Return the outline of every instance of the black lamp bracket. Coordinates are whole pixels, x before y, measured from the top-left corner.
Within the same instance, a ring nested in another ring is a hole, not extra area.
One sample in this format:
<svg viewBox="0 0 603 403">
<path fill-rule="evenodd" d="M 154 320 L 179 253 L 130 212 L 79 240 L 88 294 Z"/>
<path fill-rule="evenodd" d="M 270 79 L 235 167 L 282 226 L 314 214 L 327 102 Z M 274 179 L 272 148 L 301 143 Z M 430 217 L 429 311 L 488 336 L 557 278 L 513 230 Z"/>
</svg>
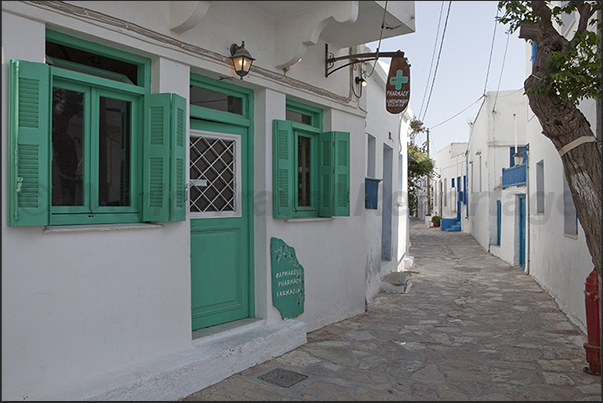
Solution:
<svg viewBox="0 0 603 403">
<path fill-rule="evenodd" d="M 231 56 L 235 56 L 234 55 L 239 49 L 244 48 L 244 40 L 240 46 L 235 43 L 232 44 L 230 48 L 230 52 Z"/>
<path fill-rule="evenodd" d="M 368 61 L 377 60 L 381 57 L 387 57 L 391 58 L 396 57 L 404 57 L 404 53 L 399 50 L 395 52 L 385 52 L 365 53 L 335 57 L 333 53 L 329 53 L 328 48 L 328 44 L 325 44 L 325 77 L 327 77 L 331 74 L 345 67 L 355 64 Z M 351 60 L 346 64 L 334 68 L 335 63 L 344 60 Z"/>
</svg>

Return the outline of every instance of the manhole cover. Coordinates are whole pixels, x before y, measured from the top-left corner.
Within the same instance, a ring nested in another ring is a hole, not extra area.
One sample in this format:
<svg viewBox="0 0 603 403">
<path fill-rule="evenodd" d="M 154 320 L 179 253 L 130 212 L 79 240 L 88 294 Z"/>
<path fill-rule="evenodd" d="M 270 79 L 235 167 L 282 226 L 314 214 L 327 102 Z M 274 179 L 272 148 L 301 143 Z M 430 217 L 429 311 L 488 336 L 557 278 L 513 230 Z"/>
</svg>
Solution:
<svg viewBox="0 0 603 403">
<path fill-rule="evenodd" d="M 287 370 L 278 368 L 269 372 L 258 377 L 260 379 L 264 381 L 281 387 L 288 388 L 303 380 L 308 376 Z"/>
</svg>

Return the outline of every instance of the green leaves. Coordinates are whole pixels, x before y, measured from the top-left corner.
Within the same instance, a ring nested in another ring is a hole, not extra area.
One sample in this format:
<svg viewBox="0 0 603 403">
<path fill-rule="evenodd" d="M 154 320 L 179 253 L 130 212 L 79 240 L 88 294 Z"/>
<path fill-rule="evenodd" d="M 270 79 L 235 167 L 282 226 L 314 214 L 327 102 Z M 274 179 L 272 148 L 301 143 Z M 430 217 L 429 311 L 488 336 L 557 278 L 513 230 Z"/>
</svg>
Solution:
<svg viewBox="0 0 603 403">
<path fill-rule="evenodd" d="M 588 25 L 592 30 L 568 32 L 564 35 L 573 35 L 569 42 L 570 46 L 564 46 L 563 50 L 559 52 L 558 45 L 559 41 L 552 40 L 550 36 L 551 32 L 540 26 L 540 34 L 543 40 L 537 43 L 538 51 L 548 55 L 544 66 L 534 66 L 542 69 L 540 75 L 540 84 L 527 91 L 540 95 L 552 95 L 557 97 L 557 101 L 562 104 L 577 106 L 583 99 L 601 99 L 601 55 L 600 51 L 601 39 L 595 29 L 602 27 L 595 11 L 601 8 L 601 1 L 584 2 L 584 6 L 580 6 L 581 2 L 569 1 L 553 7 L 553 2 L 546 1 L 551 13 L 550 17 L 554 26 L 562 26 L 564 19 L 567 25 L 568 19 L 561 17 L 575 13 L 583 13 L 585 17 L 593 15 Z M 531 5 L 532 1 L 501 1 L 497 4 L 499 9 L 504 11 L 503 15 L 495 19 L 501 23 L 508 24 L 511 33 L 525 25 L 539 22 L 541 17 L 534 12 Z M 560 41 L 565 41 L 560 32 L 556 31 Z"/>
<path fill-rule="evenodd" d="M 509 28 L 508 32 L 511 33 L 515 32 L 523 22 L 537 22 L 540 18 L 534 13 L 533 13 L 528 1 L 499 1 L 498 6 L 498 10 L 504 10 L 504 14 L 500 17 L 495 17 L 495 19 L 503 24 L 509 24 Z"/>
<path fill-rule="evenodd" d="M 427 154 L 424 146 L 420 147 L 410 142 L 408 145 L 408 196 L 409 208 L 412 213 L 417 209 L 417 191 L 421 189 L 420 181 L 427 176 L 432 177 L 434 173 L 435 163 Z"/>
</svg>

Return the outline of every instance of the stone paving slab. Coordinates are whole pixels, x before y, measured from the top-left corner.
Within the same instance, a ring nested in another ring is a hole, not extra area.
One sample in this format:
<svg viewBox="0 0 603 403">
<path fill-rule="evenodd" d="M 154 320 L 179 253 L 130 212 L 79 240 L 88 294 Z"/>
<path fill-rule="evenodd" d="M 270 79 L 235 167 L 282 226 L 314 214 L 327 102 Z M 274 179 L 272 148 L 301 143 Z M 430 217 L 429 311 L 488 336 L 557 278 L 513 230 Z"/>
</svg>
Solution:
<svg viewBox="0 0 603 403">
<path fill-rule="evenodd" d="M 421 220 L 411 219 L 410 248 L 415 264 L 410 273 L 413 287 L 405 293 L 380 292 L 371 302 L 365 313 L 307 334 L 308 343 L 286 354 L 238 373 L 223 381 L 180 399 L 184 401 L 289 400 L 351 400 L 502 401 L 601 401 L 601 377 L 585 373 L 583 369 L 587 364 L 583 344 L 587 337 L 567 319 L 550 296 L 528 275 L 485 251 L 470 235 L 460 232 L 443 232 L 436 228 L 427 228 Z M 281 387 L 258 378 L 276 369 L 291 371 L 308 377 L 289 387 Z"/>
</svg>

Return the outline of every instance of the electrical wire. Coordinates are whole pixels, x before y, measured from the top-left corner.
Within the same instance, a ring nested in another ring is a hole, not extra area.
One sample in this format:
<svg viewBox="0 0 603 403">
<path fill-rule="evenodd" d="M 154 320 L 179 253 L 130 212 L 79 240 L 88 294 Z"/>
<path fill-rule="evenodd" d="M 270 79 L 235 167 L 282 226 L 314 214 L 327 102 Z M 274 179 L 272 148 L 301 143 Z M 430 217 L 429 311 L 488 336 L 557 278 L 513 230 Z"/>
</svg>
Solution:
<svg viewBox="0 0 603 403">
<path fill-rule="evenodd" d="M 385 26 L 385 20 L 388 1 L 385 2 L 383 17 L 382 18 L 382 19 L 380 35 L 376 51 L 375 60 L 371 71 L 370 74 L 369 74 L 364 77 L 371 77 L 373 73 L 375 70 L 376 64 L 378 60 L 379 55 L 379 51 L 381 46 L 382 37 Z"/>
<path fill-rule="evenodd" d="M 506 57 L 509 40 L 510 36 L 509 32 L 506 33 L 507 37 L 506 44 L 504 53 L 503 58 L 499 80 L 493 107 L 493 109 L 491 110 L 495 111 L 496 102 L 497 100 L 503 73 Z"/>
<path fill-rule="evenodd" d="M 495 19 L 497 18 L 499 13 L 499 9 L 497 7 L 496 17 L 495 15 L 494 23 L 494 27 L 492 40 L 488 65 L 485 83 L 484 86 L 483 95 L 484 93 L 485 95 L 487 86 L 492 57 L 495 40 L 496 27 L 498 23 L 499 22 Z"/>
<path fill-rule="evenodd" d="M 433 50 L 432 57 L 430 64 L 430 69 L 428 75 L 427 82 L 426 80 L 425 90 L 422 101 L 418 116 L 422 116 L 421 115 L 426 98 L 432 71 L 437 47 L 438 38 L 440 30 L 440 25 L 443 13 L 444 1 L 442 1 L 441 4 L 440 14 L 438 22 L 438 25 L 435 38 Z"/>
<path fill-rule="evenodd" d="M 441 42 L 437 60 L 430 92 L 422 119 L 419 119 L 424 122 L 427 111 L 435 82 L 436 74 L 437 76 L 437 71 L 439 64 L 441 54 L 446 31 L 448 19 L 449 17 L 452 1 L 450 1 L 448 7 L 445 23 L 443 30 Z"/>
<path fill-rule="evenodd" d="M 477 100 L 472 103 L 467 107 L 453 116 L 434 126 L 430 127 L 430 129 L 433 129 L 451 120 L 467 110 L 468 109 L 483 98 L 485 97 L 485 95 L 481 95 Z"/>
</svg>

